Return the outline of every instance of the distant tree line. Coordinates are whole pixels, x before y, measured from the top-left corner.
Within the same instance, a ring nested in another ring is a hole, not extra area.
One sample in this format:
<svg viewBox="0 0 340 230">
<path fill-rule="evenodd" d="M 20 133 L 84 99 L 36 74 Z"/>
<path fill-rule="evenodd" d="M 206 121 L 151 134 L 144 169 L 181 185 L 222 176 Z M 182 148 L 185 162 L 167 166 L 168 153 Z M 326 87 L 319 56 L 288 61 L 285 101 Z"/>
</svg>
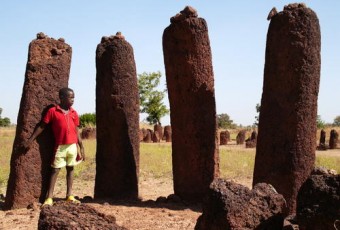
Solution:
<svg viewBox="0 0 340 230">
<path fill-rule="evenodd" d="M 81 127 L 96 126 L 96 114 L 94 113 L 86 113 L 84 114 L 83 114 L 79 116 L 80 122 L 80 127 Z"/>
<path fill-rule="evenodd" d="M 11 125 L 11 122 L 9 118 L 7 117 L 2 118 L 1 113 L 2 115 L 2 108 L 0 108 L 0 127 L 7 127 Z"/>
</svg>

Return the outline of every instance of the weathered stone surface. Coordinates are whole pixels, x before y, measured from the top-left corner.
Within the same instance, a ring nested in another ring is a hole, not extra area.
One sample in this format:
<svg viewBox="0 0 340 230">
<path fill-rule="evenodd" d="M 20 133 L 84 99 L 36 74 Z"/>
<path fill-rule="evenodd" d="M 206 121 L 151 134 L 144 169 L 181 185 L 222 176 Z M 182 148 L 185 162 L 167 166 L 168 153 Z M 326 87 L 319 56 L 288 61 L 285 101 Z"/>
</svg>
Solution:
<svg viewBox="0 0 340 230">
<path fill-rule="evenodd" d="M 57 202 L 52 206 L 44 207 L 40 213 L 38 225 L 38 230 L 53 229 L 65 229 L 69 230 L 88 229 L 105 229 L 122 230 L 127 229 L 116 224 L 116 220 L 114 216 L 110 216 L 99 213 L 94 209 L 85 204 L 77 204 L 62 202 Z"/>
<path fill-rule="evenodd" d="M 152 143 L 152 141 L 153 131 L 150 129 L 146 129 L 146 135 L 143 140 L 143 142 L 148 143 Z"/>
<path fill-rule="evenodd" d="M 48 186 L 50 174 L 50 165 L 54 150 L 54 137 L 51 129 L 48 126 L 41 135 L 33 143 L 28 151 L 20 148 L 21 144 L 29 138 L 49 107 L 59 103 L 59 98 L 58 93 L 61 88 L 68 86 L 68 82 L 71 62 L 72 49 L 67 43 L 50 38 L 42 33 L 39 33 L 36 39 L 31 42 L 29 46 L 28 57 L 26 68 L 25 78 L 18 116 L 16 131 L 11 160 L 11 166 L 6 195 L 5 209 L 9 209 L 27 207 L 27 205 L 36 201 L 44 199 Z"/>
<path fill-rule="evenodd" d="M 246 143 L 246 148 L 254 148 L 256 147 L 257 139 L 257 132 L 255 131 L 254 130 L 251 134 L 250 138 L 249 138 L 245 141 Z"/>
<path fill-rule="evenodd" d="M 228 143 L 229 140 L 230 142 L 230 134 L 226 129 L 225 131 L 221 131 L 220 134 L 220 145 L 227 145 Z"/>
<path fill-rule="evenodd" d="M 171 126 L 167 125 L 169 126 L 165 126 L 164 129 L 164 131 L 163 140 L 164 138 L 166 142 L 172 142 L 172 131 Z"/>
<path fill-rule="evenodd" d="M 143 129 L 139 129 L 139 140 L 140 142 L 143 141 L 144 137 Z"/>
<path fill-rule="evenodd" d="M 147 135 L 147 129 L 143 128 L 139 130 L 139 137 L 140 141 L 143 141 L 144 139 Z"/>
<path fill-rule="evenodd" d="M 86 127 L 82 129 L 81 134 L 81 138 L 84 139 L 96 139 L 96 128 L 88 127 Z"/>
<path fill-rule="evenodd" d="M 316 148 L 319 150 L 327 150 L 326 143 L 325 144 L 326 140 L 326 133 L 323 129 L 320 131 L 320 135 L 319 146 Z"/>
<path fill-rule="evenodd" d="M 183 11 L 171 19 L 171 24 L 164 30 L 163 37 L 163 47 L 166 76 L 171 113 L 170 115 L 172 131 L 172 148 L 173 166 L 174 192 L 183 199 L 200 200 L 204 195 L 213 179 L 219 174 L 218 164 L 219 160 L 218 155 L 218 145 L 214 85 L 214 81 L 210 43 L 208 35 L 208 28 L 205 20 L 197 17 L 196 11 L 191 7 L 186 7 Z"/>
<path fill-rule="evenodd" d="M 157 130 L 155 130 L 152 135 L 152 141 L 155 143 L 161 142 L 159 141 L 161 140 L 159 136 L 160 136 Z"/>
<path fill-rule="evenodd" d="M 154 132 L 157 131 L 159 136 L 159 139 L 162 140 L 163 138 L 163 129 L 161 124 L 155 124 L 154 127 Z"/>
<path fill-rule="evenodd" d="M 240 130 L 236 137 L 236 141 L 237 145 L 239 145 L 244 144 L 246 137 L 245 139 L 246 135 L 246 131 L 245 130 L 241 130 L 241 132 Z"/>
<path fill-rule="evenodd" d="M 316 143 L 316 129 L 317 105 L 320 76 L 320 29 L 317 15 L 303 4 L 293 4 L 285 7 L 284 11 L 280 12 L 271 18 L 267 36 L 263 89 L 260 112 L 257 146 L 254 171 L 253 184 L 263 182 L 272 184 L 279 193 L 284 195 L 289 208 L 288 213 L 295 213 L 297 192 L 302 184 L 308 177 L 314 166 Z"/>
<path fill-rule="evenodd" d="M 320 168 L 316 168 L 301 187 L 298 194 L 297 201 L 297 220 L 301 230 L 305 229 L 312 230 L 334 230 L 335 220 L 340 220 L 340 175 L 332 173 L 332 171 Z"/>
<path fill-rule="evenodd" d="M 138 198 L 138 192 L 139 154 L 139 100 L 137 80 L 136 68 L 132 46 L 125 40 L 121 34 L 107 38 L 103 38 L 101 43 L 97 46 L 96 55 L 97 80 L 96 89 L 96 117 L 97 139 L 95 193 L 95 198 Z"/>
<path fill-rule="evenodd" d="M 263 183 L 258 184 L 251 190 L 244 186 L 233 182 L 221 179 L 217 179 L 210 185 L 210 189 L 203 203 L 203 213 L 198 219 L 195 229 L 198 230 L 233 230 L 240 229 L 244 230 L 249 229 L 282 229 L 284 217 L 283 210 L 285 207 L 285 201 L 282 195 L 277 193 L 271 185 Z"/>
<path fill-rule="evenodd" d="M 329 149 L 336 149 L 337 147 L 338 138 L 338 134 L 336 130 L 332 129 L 330 133 L 329 145 Z"/>
</svg>

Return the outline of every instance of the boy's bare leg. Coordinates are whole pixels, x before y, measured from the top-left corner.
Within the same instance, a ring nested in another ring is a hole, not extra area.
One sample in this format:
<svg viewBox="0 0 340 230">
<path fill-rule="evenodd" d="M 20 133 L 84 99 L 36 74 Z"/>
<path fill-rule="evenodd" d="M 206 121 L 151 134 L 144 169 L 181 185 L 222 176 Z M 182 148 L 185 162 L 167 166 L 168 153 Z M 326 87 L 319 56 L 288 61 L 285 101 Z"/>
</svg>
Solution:
<svg viewBox="0 0 340 230">
<path fill-rule="evenodd" d="M 55 185 L 57 179 L 58 173 L 59 175 L 60 168 L 52 168 L 52 173 L 51 175 L 49 187 L 46 198 L 53 198 L 53 194 Z"/>
<path fill-rule="evenodd" d="M 66 197 L 68 197 L 72 195 L 73 178 L 74 172 L 74 167 L 72 166 L 66 166 L 67 174 L 66 178 L 67 180 L 67 190 Z"/>
</svg>

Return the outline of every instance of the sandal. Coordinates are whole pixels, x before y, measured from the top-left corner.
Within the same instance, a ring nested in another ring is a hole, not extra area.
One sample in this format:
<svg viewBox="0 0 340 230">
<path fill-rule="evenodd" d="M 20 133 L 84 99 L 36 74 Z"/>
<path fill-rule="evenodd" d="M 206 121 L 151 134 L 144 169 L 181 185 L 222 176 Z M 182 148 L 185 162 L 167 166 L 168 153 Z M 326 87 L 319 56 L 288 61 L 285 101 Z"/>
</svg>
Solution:
<svg viewBox="0 0 340 230">
<path fill-rule="evenodd" d="M 67 202 L 78 203 L 76 204 L 82 203 L 73 196 L 71 195 L 67 197 L 66 200 Z"/>
<path fill-rule="evenodd" d="M 52 206 L 53 204 L 53 199 L 51 198 L 47 198 L 44 202 L 41 207 Z"/>
</svg>

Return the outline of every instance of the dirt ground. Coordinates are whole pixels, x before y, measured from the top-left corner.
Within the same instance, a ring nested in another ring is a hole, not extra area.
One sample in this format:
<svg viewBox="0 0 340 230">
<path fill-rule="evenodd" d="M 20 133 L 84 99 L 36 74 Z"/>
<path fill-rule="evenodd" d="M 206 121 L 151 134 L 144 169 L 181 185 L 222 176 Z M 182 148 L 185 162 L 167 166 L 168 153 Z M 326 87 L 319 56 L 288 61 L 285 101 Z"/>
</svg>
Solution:
<svg viewBox="0 0 340 230">
<path fill-rule="evenodd" d="M 170 179 L 164 179 L 146 178 L 139 181 L 139 191 L 141 202 L 129 202 L 111 203 L 103 202 L 93 203 L 88 203 L 98 211 L 107 215 L 113 215 L 116 219 L 116 223 L 129 229 L 147 230 L 170 229 L 177 230 L 194 229 L 197 219 L 201 214 L 201 208 L 199 204 L 191 205 L 180 203 L 173 203 L 155 202 L 158 197 L 162 196 L 166 197 L 173 193 L 173 185 Z M 38 203 L 29 208 L 5 211 L 0 210 L 0 229 L 24 230 L 37 229 L 40 210 Z M 93 197 L 94 181 L 82 181 L 75 179 L 74 184 L 74 194 L 82 198 L 86 196 Z M 65 186 L 65 180 L 58 178 L 55 193 L 55 197 L 60 199 L 64 198 L 66 189 Z M 340 157 L 340 149 L 316 152 L 319 154 Z M 235 181 L 241 184 L 250 187 L 252 182 L 250 179 Z M 0 200 L 0 208 L 4 201 Z"/>
<path fill-rule="evenodd" d="M 139 229 L 143 230 L 158 229 L 194 229 L 195 224 L 198 217 L 201 213 L 201 209 L 199 205 L 187 205 L 180 203 L 166 203 L 154 202 L 158 197 L 162 196 L 166 197 L 173 193 L 172 181 L 163 181 L 156 179 L 147 179 L 140 182 L 140 202 L 123 202 L 111 204 L 105 202 L 95 203 L 88 203 L 98 211 L 107 215 L 112 215 L 116 217 L 116 222 L 119 226 L 123 226 L 129 229 Z M 38 203 L 35 207 L 26 209 L 21 209 L 5 211 L 0 211 L 0 229 L 16 229 L 20 230 L 27 229 L 37 229 L 40 210 Z M 74 185 L 74 194 L 76 194 L 81 198 L 85 196 L 93 196 L 93 183 L 75 180 Z M 65 195 L 65 187 L 64 182 L 61 178 L 56 186 L 55 197 L 62 199 Z"/>
</svg>

